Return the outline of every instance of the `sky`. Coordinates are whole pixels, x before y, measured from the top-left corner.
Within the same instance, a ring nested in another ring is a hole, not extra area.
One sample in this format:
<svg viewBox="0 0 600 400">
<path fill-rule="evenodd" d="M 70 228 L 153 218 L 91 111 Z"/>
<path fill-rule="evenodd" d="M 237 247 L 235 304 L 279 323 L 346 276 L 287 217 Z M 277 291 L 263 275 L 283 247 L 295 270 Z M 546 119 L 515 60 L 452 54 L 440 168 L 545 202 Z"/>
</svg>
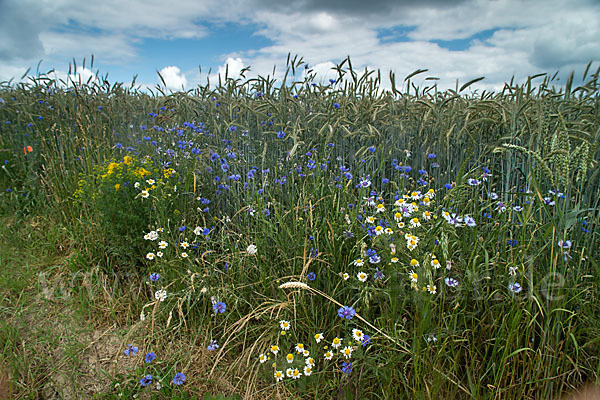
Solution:
<svg viewBox="0 0 600 400">
<path fill-rule="evenodd" d="M 560 85 L 572 70 L 580 80 L 587 63 L 591 61 L 593 73 L 600 65 L 600 0 L 293 0 L 179 0 L 175 2 L 160 0 L 101 0 L 94 2 L 75 0 L 0 0 L 0 81 L 19 80 L 29 67 L 33 75 L 53 70 L 53 76 L 65 80 L 74 59 L 79 71 L 70 78 L 88 80 L 98 73 L 112 82 L 131 83 L 134 76 L 141 87 L 163 85 L 157 73 L 162 75 L 168 90 L 189 90 L 210 80 L 215 82 L 228 64 L 229 76 L 238 77 L 241 68 L 250 67 L 245 77 L 273 75 L 280 79 L 284 73 L 287 54 L 301 56 L 317 75 L 317 82 L 326 82 L 337 75 L 330 69 L 349 55 L 355 70 L 380 69 L 384 87 L 389 87 L 389 70 L 395 72 L 398 88 L 402 85 L 403 78 L 417 69 L 429 69 L 412 80 L 418 85 L 426 84 L 425 77 L 437 77 L 439 88 L 451 88 L 483 75 L 485 79 L 473 85 L 473 89 L 498 90 L 514 75 L 516 82 L 524 82 L 528 76 L 545 72 L 552 75 L 559 70 Z M 89 69 L 92 54 L 95 66 Z"/>
</svg>

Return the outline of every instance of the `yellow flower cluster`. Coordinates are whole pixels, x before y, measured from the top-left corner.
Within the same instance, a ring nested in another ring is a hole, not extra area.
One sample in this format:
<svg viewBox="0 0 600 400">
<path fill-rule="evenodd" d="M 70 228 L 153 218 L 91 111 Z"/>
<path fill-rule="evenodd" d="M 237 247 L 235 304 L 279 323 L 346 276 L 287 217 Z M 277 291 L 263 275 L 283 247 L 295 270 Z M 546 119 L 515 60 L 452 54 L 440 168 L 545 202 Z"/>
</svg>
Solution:
<svg viewBox="0 0 600 400">
<path fill-rule="evenodd" d="M 158 184 L 165 184 L 163 177 L 165 180 L 175 175 L 175 170 L 171 168 L 162 169 L 160 168 L 155 168 L 154 163 L 149 158 L 139 159 L 131 155 L 127 155 L 123 157 L 122 161 L 112 160 L 106 163 L 94 167 L 94 172 L 93 176 L 88 178 L 82 177 L 78 183 L 78 188 L 74 194 L 75 198 L 82 198 L 86 192 L 93 198 L 96 198 L 100 193 L 105 192 L 119 191 L 128 186 L 132 186 L 135 182 L 137 190 L 140 181 L 144 180 L 150 185 L 146 190 L 151 190 L 156 188 Z M 158 177 L 157 182 L 150 178 L 153 176 Z"/>
</svg>

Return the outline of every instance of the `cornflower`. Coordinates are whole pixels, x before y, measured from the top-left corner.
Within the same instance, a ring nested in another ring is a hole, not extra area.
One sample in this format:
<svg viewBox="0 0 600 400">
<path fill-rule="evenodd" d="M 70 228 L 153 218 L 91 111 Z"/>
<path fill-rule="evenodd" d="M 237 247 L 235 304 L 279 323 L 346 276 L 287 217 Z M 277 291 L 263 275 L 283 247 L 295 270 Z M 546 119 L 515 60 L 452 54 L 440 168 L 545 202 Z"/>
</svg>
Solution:
<svg viewBox="0 0 600 400">
<path fill-rule="evenodd" d="M 224 313 L 226 310 L 226 305 L 224 302 L 218 301 L 213 304 L 213 307 L 212 307 L 216 314 L 220 313 Z"/>
<path fill-rule="evenodd" d="M 219 348 L 219 345 L 218 345 L 216 340 L 211 340 L 208 346 L 207 345 L 207 350 L 212 351 L 213 351 Z"/>
<path fill-rule="evenodd" d="M 353 318 L 355 314 L 355 310 L 351 307 L 347 306 L 343 306 L 338 309 L 338 316 L 345 319 L 351 319 Z"/>
<path fill-rule="evenodd" d="M 153 379 L 152 375 L 146 375 L 145 377 L 140 380 L 140 382 L 139 382 L 142 387 L 145 387 L 151 384 L 153 380 Z"/>
<path fill-rule="evenodd" d="M 186 378 L 185 374 L 180 372 L 178 373 L 177 373 L 173 379 L 172 383 L 178 386 L 181 385 L 185 382 Z"/>
<path fill-rule="evenodd" d="M 128 355 L 133 355 L 137 354 L 138 350 L 138 347 L 133 345 L 129 344 L 127 349 L 124 351 L 125 355 L 130 356 Z"/>
<path fill-rule="evenodd" d="M 514 293 L 517 294 L 521 292 L 522 291 L 522 287 L 519 282 L 515 282 L 508 285 L 508 289 Z"/>
<path fill-rule="evenodd" d="M 145 362 L 147 363 L 151 363 L 156 357 L 156 356 L 154 352 L 150 352 L 146 354 L 145 358 Z"/>
<path fill-rule="evenodd" d="M 342 371 L 347 374 L 350 374 L 352 370 L 351 366 L 351 362 L 343 362 L 342 365 Z"/>
</svg>

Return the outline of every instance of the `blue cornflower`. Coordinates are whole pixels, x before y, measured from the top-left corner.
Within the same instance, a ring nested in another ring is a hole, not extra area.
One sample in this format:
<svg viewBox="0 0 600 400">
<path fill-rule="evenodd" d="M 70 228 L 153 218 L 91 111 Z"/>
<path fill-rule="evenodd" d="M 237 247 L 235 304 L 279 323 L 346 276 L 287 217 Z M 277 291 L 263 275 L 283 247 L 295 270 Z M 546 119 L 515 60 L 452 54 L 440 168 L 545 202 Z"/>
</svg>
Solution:
<svg viewBox="0 0 600 400">
<path fill-rule="evenodd" d="M 279 131 L 277 132 L 277 136 L 280 140 L 281 139 L 285 138 L 286 134 L 284 131 Z"/>
<path fill-rule="evenodd" d="M 124 351 L 125 355 L 130 356 L 128 355 L 133 355 L 137 354 L 138 350 L 138 347 L 133 345 L 129 344 L 127 349 Z"/>
<path fill-rule="evenodd" d="M 180 232 L 182 232 L 186 230 L 186 226 L 181 226 L 179 229 Z"/>
<path fill-rule="evenodd" d="M 316 278 L 316 274 L 313 272 L 309 272 L 307 275 L 308 280 L 310 281 L 314 281 Z"/>
<path fill-rule="evenodd" d="M 382 184 L 386 184 L 389 183 L 389 179 L 387 178 L 382 178 Z"/>
<path fill-rule="evenodd" d="M 178 386 L 181 385 L 185 382 L 186 378 L 185 374 L 180 372 L 178 373 L 177 373 L 173 379 L 172 383 Z"/>
<path fill-rule="evenodd" d="M 335 84 L 336 82 L 336 80 L 334 79 L 329 79 L 330 84 Z"/>
<path fill-rule="evenodd" d="M 566 241 L 561 240 L 559 241 L 558 242 L 558 246 L 564 249 L 569 249 L 572 247 L 572 243 L 570 240 L 566 240 Z"/>
<path fill-rule="evenodd" d="M 145 362 L 147 363 L 151 363 L 156 357 L 156 356 L 154 352 L 150 352 L 146 354 L 145 358 Z"/>
<path fill-rule="evenodd" d="M 516 294 L 520 293 L 522 290 L 522 286 L 517 282 L 516 282 L 508 285 L 508 289 Z"/>
<path fill-rule="evenodd" d="M 447 189 L 450 190 L 452 188 L 452 184 L 451 183 L 447 183 L 443 186 Z"/>
<path fill-rule="evenodd" d="M 224 302 L 218 301 L 213 304 L 213 307 L 212 307 L 216 314 L 220 313 L 224 313 L 226 309 L 226 305 Z"/>
<path fill-rule="evenodd" d="M 312 248 L 311 246 L 310 253 L 310 257 L 313 258 L 317 257 L 318 253 L 318 248 Z"/>
<path fill-rule="evenodd" d="M 336 102 L 333 103 L 334 108 L 338 109 L 340 108 L 340 104 Z"/>
<path fill-rule="evenodd" d="M 453 278 L 449 277 L 446 277 L 444 280 L 445 284 L 450 287 L 457 287 L 458 285 L 458 281 Z"/>
<path fill-rule="evenodd" d="M 343 306 L 338 309 L 338 316 L 345 319 L 349 319 L 349 320 L 353 318 L 355 314 L 355 310 L 351 307 L 347 306 Z"/>
<path fill-rule="evenodd" d="M 517 242 L 518 243 L 516 239 L 509 239 L 508 241 L 507 239 L 507 244 L 514 247 L 515 246 L 517 246 Z"/>
<path fill-rule="evenodd" d="M 356 185 L 360 188 L 361 187 L 365 188 L 370 186 L 371 184 L 371 182 L 369 178 L 369 175 L 365 176 L 363 176 L 360 180 L 358 185 Z"/>
<path fill-rule="evenodd" d="M 342 365 L 342 371 L 347 374 L 350 374 L 352 370 L 351 367 L 351 362 L 343 362 Z"/>
<path fill-rule="evenodd" d="M 154 282 L 158 281 L 160 279 L 160 275 L 158 273 L 154 272 L 150 274 L 150 280 Z"/>
<path fill-rule="evenodd" d="M 140 382 L 139 382 L 142 387 L 145 387 L 151 384 L 153 380 L 153 379 L 152 375 L 146 375 L 145 377 L 140 380 Z"/>
<path fill-rule="evenodd" d="M 362 339 L 361 341 L 361 345 L 364 346 L 366 346 L 371 343 L 371 337 L 369 335 L 365 334 Z"/>
<path fill-rule="evenodd" d="M 213 351 L 219 348 L 219 346 L 216 341 L 217 340 L 211 340 L 208 346 L 207 345 L 207 350 L 212 351 Z"/>
<path fill-rule="evenodd" d="M 429 153 L 427 157 L 430 159 L 434 159 L 436 158 L 436 154 L 432 153 Z"/>
<path fill-rule="evenodd" d="M 262 213 L 265 217 L 269 217 L 271 214 L 270 210 L 267 208 L 265 208 L 262 212 Z"/>
<path fill-rule="evenodd" d="M 372 153 L 374 153 L 376 151 L 376 147 L 374 146 L 370 146 L 369 148 L 368 146 L 368 151 Z"/>
<path fill-rule="evenodd" d="M 382 271 L 377 268 L 376 267 L 376 272 L 374 274 L 374 279 L 377 280 L 381 280 L 385 278 L 385 276 Z"/>
</svg>

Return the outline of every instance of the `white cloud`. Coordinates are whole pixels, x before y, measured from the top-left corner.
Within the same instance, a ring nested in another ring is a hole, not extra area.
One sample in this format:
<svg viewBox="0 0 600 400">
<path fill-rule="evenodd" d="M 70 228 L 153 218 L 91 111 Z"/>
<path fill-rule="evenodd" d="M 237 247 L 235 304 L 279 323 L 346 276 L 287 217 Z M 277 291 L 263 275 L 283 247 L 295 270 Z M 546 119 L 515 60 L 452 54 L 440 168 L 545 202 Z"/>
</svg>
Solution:
<svg viewBox="0 0 600 400">
<path fill-rule="evenodd" d="M 133 59 L 137 52 L 133 45 L 135 40 L 123 34 L 105 34 L 101 35 L 65 33 L 47 32 L 42 32 L 39 36 L 44 48 L 44 53 L 56 57 L 62 57 L 67 60 L 89 58 L 93 54 L 95 58 L 110 63 L 121 63 L 129 61 Z"/>
<path fill-rule="evenodd" d="M 187 84 L 187 80 L 185 74 L 181 72 L 177 66 L 167 66 L 160 70 L 159 72 L 163 79 L 167 89 L 174 91 L 179 91 L 184 90 Z"/>
<path fill-rule="evenodd" d="M 223 83 L 227 77 L 228 78 L 235 79 L 242 78 L 241 74 L 241 70 L 245 68 L 244 62 L 242 58 L 234 56 L 229 56 L 226 60 L 224 64 L 219 66 L 216 73 L 212 73 L 207 76 L 210 82 L 211 86 L 218 84 L 219 78 Z M 247 77 L 245 72 L 243 75 Z M 252 73 L 253 77 L 256 74 Z"/>
<path fill-rule="evenodd" d="M 327 84 L 329 79 L 338 79 L 338 74 L 335 70 L 331 70 L 337 65 L 330 61 L 326 61 L 312 66 L 309 70 L 312 70 L 312 74 L 316 74 L 315 75 L 316 82 L 320 83 Z M 307 75 L 307 70 L 304 70 L 303 77 Z"/>
<path fill-rule="evenodd" d="M 573 69 L 581 72 L 589 60 L 600 61 L 600 4 L 581 0 L 567 7 L 559 0 L 532 1 L 496 0 L 472 0 L 441 7 L 401 7 L 371 19 L 341 10 L 337 13 L 307 10 L 290 12 L 278 8 L 248 10 L 248 18 L 261 23 L 263 27 L 259 33 L 272 39 L 274 44 L 253 52 L 238 53 L 252 69 L 253 75 L 270 73 L 274 64 L 279 66 L 277 77 L 283 76 L 283 66 L 288 53 L 301 55 L 317 71 L 317 82 L 324 76 L 334 63 L 338 63 L 350 54 L 354 70 L 359 74 L 367 66 L 381 69 L 382 85 L 389 87 L 389 69 L 395 71 L 397 84 L 401 87 L 404 76 L 419 68 L 430 69 L 427 73 L 417 76 L 413 81 L 419 85 L 432 83 L 424 80 L 427 76 L 439 77 L 437 84 L 440 89 L 455 88 L 457 78 L 460 84 L 484 75 L 486 79 L 471 86 L 482 90 L 499 89 L 514 75 L 518 82 L 523 82 L 528 76 L 541 72 L 553 73 L 559 69 L 566 75 Z M 468 39 L 483 31 L 494 33 L 490 39 L 472 39 L 464 50 L 453 51 L 430 41 L 443 40 Z M 405 40 L 400 42 L 381 41 L 380 36 L 381 29 L 399 26 L 409 27 Z"/>
<path fill-rule="evenodd" d="M 13 63 L 0 63 L 0 82 L 8 81 L 13 79 L 13 84 L 20 79 L 27 70 L 27 67 L 16 65 Z"/>
<path fill-rule="evenodd" d="M 0 1 L 0 16 L 11 14 L 10 21 L 23 21 L 21 31 L 0 26 L 0 34 L 12 35 L 0 45 L 0 77 L 23 70 L 22 65 L 35 65 L 40 58 L 66 64 L 74 57 L 78 59 L 94 54 L 98 60 L 114 65 L 137 61 L 142 55 L 137 45 L 146 38 L 172 39 L 177 38 L 197 39 L 211 34 L 206 24 L 215 23 L 220 25 L 252 23 L 258 29 L 257 33 L 270 39 L 272 44 L 258 49 L 240 50 L 221 56 L 224 61 L 209 78 L 213 83 L 224 75 L 227 64 L 229 77 L 238 78 L 240 68 L 252 66 L 246 77 L 272 75 L 273 67 L 277 65 L 276 77 L 281 79 L 287 53 L 301 55 L 317 73 L 317 81 L 337 77 L 331 67 L 349 55 L 358 75 L 367 66 L 381 69 L 383 84 L 389 87 L 387 76 L 390 69 L 396 72 L 398 86 L 407 74 L 419 68 L 430 70 L 414 79 L 415 84 L 425 84 L 426 76 L 437 76 L 439 88 L 454 87 L 457 78 L 462 83 L 480 76 L 487 78 L 473 86 L 482 89 L 500 88 L 513 75 L 521 81 L 531 74 L 559 70 L 566 74 L 572 69 L 582 70 L 590 59 L 600 60 L 600 3 L 594 0 L 573 0 L 567 3 L 562 0 L 464 0 L 378 1 L 298 0 L 292 4 L 273 0 L 183 0 L 165 5 L 164 0 L 108 0 L 98 3 L 69 0 L 23 0 L 3 9 L 4 2 Z M 186 70 L 189 80 L 177 67 L 171 66 L 168 87 L 176 89 L 201 83 L 202 76 Z M 468 39 L 484 31 L 494 32 L 488 39 L 472 40 L 466 49 L 454 52 L 430 41 Z M 403 41 L 382 40 L 382 30 L 396 27 L 406 30 Z M 25 50 L 16 48 L 19 43 L 31 45 Z M 25 21 L 28 14 L 35 18 Z M 165 62 L 158 57 L 153 62 Z"/>
<path fill-rule="evenodd" d="M 75 85 L 84 84 L 91 84 L 98 81 L 94 72 L 87 68 L 78 68 L 77 72 L 73 74 L 67 75 L 68 81 L 67 81 L 68 85 L 75 84 Z"/>
</svg>

